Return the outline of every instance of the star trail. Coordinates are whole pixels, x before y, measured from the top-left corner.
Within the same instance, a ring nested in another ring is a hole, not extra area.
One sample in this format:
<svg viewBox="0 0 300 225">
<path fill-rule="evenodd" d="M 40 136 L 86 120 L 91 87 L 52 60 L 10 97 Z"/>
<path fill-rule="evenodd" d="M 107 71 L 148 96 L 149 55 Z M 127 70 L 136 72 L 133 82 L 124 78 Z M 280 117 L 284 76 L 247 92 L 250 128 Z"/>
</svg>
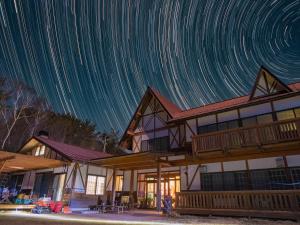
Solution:
<svg viewBox="0 0 300 225">
<path fill-rule="evenodd" d="M 37 90 L 40 96 L 44 96 L 57 112 L 69 112 L 82 119 L 88 119 L 96 123 L 99 130 L 109 130 L 113 128 L 122 132 L 128 123 L 148 85 L 154 87 L 179 106 L 184 109 L 248 93 L 262 64 L 286 83 L 300 81 L 300 0 L 292 0 L 144 0 L 129 1 L 125 0 L 78 0 L 74 1 L 56 0 L 0 0 L 0 76 L 21 80 Z"/>
</svg>

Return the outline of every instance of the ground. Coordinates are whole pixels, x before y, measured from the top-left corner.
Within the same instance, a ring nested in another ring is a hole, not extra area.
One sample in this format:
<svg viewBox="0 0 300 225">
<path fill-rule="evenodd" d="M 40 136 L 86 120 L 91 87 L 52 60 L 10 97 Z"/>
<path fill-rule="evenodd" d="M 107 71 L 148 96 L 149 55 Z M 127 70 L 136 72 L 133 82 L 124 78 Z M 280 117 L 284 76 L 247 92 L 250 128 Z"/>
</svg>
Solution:
<svg viewBox="0 0 300 225">
<path fill-rule="evenodd" d="M 115 225 L 120 224 L 125 224 L 136 225 L 140 224 L 149 225 L 155 225 L 170 224 L 174 225 L 185 224 L 214 225 L 284 225 L 293 225 L 300 224 L 292 221 L 269 220 L 261 219 L 234 218 L 226 217 L 209 217 L 187 216 L 182 216 L 175 218 L 168 218 L 161 215 L 137 213 L 126 214 L 87 214 L 55 215 L 51 214 L 43 215 L 37 215 L 29 213 L 19 212 L 0 212 L 0 224 L 3 225 L 76 225 L 111 224 Z"/>
</svg>

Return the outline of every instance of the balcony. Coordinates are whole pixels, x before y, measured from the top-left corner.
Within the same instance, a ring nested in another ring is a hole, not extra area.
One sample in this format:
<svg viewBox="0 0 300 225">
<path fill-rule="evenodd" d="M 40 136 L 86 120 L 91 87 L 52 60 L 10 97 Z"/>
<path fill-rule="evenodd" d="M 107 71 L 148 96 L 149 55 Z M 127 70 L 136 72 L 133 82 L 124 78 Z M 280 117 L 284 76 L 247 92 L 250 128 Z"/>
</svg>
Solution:
<svg viewBox="0 0 300 225">
<path fill-rule="evenodd" d="M 247 147 L 253 147 L 260 148 L 264 146 L 296 141 L 300 141 L 300 118 L 296 119 L 282 121 L 279 121 L 266 124 L 249 127 L 238 128 L 215 132 L 199 135 L 195 135 L 192 140 L 192 144 L 193 154 L 196 156 L 202 153 L 221 150 L 225 151 L 233 149 L 239 149 Z"/>
</svg>

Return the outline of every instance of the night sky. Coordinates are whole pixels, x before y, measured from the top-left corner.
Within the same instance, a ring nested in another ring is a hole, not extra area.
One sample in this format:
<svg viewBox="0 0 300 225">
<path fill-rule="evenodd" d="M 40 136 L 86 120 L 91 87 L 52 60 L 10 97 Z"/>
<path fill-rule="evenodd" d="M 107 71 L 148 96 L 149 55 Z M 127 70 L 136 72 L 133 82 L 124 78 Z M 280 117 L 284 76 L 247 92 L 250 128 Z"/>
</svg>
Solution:
<svg viewBox="0 0 300 225">
<path fill-rule="evenodd" d="M 57 112 L 69 112 L 82 119 L 88 119 L 96 123 L 99 130 L 108 130 L 112 127 L 122 133 L 129 121 L 148 85 L 152 86 L 183 109 L 246 94 L 250 90 L 260 66 L 263 65 L 286 83 L 300 81 L 300 0 L 171 0 L 139 0 L 134 1 L 116 0 L 97 1 L 93 0 L 68 1 L 58 0 L 0 0 L 0 76 L 21 80 L 37 90 L 40 96 L 44 96 Z"/>
</svg>

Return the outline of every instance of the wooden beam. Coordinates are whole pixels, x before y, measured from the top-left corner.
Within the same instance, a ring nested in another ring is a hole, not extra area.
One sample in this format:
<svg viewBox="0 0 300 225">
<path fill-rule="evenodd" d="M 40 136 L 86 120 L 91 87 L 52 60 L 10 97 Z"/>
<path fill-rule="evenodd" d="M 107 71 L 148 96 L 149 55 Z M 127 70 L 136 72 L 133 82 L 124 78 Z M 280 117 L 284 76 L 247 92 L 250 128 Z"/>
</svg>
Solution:
<svg viewBox="0 0 300 225">
<path fill-rule="evenodd" d="M 127 130 L 127 134 L 133 136 L 134 136 L 135 133 L 129 130 Z"/>
<path fill-rule="evenodd" d="M 158 212 L 159 211 L 161 211 L 161 165 L 159 162 L 157 165 L 157 194 L 156 192 L 157 196 L 157 201 L 156 203 Z"/>
<path fill-rule="evenodd" d="M 116 187 L 116 170 L 114 167 L 113 172 L 113 176 L 112 191 L 112 200 L 111 204 L 114 206 L 115 204 L 116 190 L 115 191 Z"/>
<path fill-rule="evenodd" d="M 198 167 L 196 169 L 195 173 L 194 173 L 192 178 L 187 188 L 187 190 L 190 190 L 191 187 L 193 182 L 194 182 L 195 177 L 200 167 L 200 165 L 198 165 Z"/>
<path fill-rule="evenodd" d="M 129 198 L 130 196 L 129 202 L 131 203 L 130 206 L 131 207 L 133 207 L 134 203 L 134 198 L 133 194 L 134 190 L 134 170 L 131 170 L 130 181 L 130 194 Z"/>
<path fill-rule="evenodd" d="M 9 160 L 17 158 L 14 156 L 5 156 L 7 157 L 0 158 L 0 162 Z"/>
</svg>

